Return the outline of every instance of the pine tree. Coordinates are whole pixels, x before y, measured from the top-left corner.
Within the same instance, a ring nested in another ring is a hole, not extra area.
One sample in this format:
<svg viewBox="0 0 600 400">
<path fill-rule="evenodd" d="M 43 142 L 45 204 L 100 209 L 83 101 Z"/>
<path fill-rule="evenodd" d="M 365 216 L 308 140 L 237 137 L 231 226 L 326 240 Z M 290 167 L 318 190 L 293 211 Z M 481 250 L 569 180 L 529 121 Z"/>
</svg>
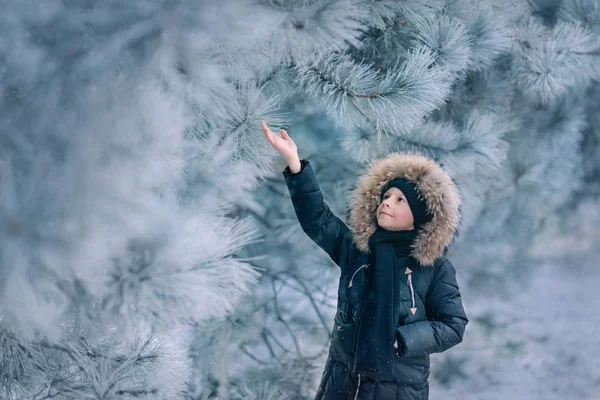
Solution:
<svg viewBox="0 0 600 400">
<path fill-rule="evenodd" d="M 218 10 L 220 19 L 230 18 L 232 11 L 190 1 L 172 7 L 154 2 L 51 2 L 42 4 L 34 1 L 2 4 L 0 12 L 2 73 L 0 97 L 0 233 L 0 398 L 59 399 L 183 398 L 194 372 L 190 349 L 196 323 L 209 318 L 224 317 L 257 281 L 258 273 L 235 252 L 260 238 L 251 219 L 234 216 L 235 202 L 251 195 L 260 169 L 241 156 L 236 142 L 251 130 L 237 128 L 236 117 L 259 92 L 254 88 L 234 90 L 218 67 L 206 57 L 193 58 L 212 48 L 217 38 L 206 40 L 207 31 L 218 37 L 214 22 L 205 16 Z M 231 26 L 220 33 L 240 34 Z"/>
</svg>

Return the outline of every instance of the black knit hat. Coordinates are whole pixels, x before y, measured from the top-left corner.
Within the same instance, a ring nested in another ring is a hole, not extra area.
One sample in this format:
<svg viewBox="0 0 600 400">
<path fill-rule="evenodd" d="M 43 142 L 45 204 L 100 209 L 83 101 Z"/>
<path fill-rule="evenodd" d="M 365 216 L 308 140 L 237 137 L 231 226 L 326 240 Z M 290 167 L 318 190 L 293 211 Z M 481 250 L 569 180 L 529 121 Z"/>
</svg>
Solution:
<svg viewBox="0 0 600 400">
<path fill-rule="evenodd" d="M 403 177 L 399 177 L 392 180 L 383 187 L 380 196 L 380 204 L 386 191 L 392 187 L 395 187 L 401 190 L 408 202 L 414 219 L 414 226 L 415 230 L 420 228 L 424 224 L 431 221 L 433 215 L 427 210 L 427 205 L 416 184 L 409 180 Z"/>
</svg>

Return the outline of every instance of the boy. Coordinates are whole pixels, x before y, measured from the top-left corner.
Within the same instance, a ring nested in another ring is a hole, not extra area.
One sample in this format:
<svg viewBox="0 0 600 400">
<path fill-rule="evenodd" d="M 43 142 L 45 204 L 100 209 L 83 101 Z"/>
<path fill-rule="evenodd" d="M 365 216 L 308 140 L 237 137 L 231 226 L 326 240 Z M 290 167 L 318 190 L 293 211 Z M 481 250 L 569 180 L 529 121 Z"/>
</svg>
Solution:
<svg viewBox="0 0 600 400">
<path fill-rule="evenodd" d="M 432 160 L 416 153 L 392 153 L 384 158 L 371 162 L 352 193 L 350 229 L 332 212 L 324 201 L 315 175 L 308 161 L 299 159 L 296 146 L 285 130 L 281 130 L 281 137 L 272 133 L 263 121 L 262 126 L 269 143 L 287 159 L 289 164 L 283 172 L 297 217 L 305 233 L 326 252 L 341 269 L 337 309 L 328 357 L 315 400 L 351 399 L 394 400 L 429 399 L 429 354 L 444 351 L 461 342 L 468 320 L 463 307 L 453 265 L 444 256 L 447 247 L 456 236 L 459 219 L 460 195 L 450 177 Z"/>
</svg>

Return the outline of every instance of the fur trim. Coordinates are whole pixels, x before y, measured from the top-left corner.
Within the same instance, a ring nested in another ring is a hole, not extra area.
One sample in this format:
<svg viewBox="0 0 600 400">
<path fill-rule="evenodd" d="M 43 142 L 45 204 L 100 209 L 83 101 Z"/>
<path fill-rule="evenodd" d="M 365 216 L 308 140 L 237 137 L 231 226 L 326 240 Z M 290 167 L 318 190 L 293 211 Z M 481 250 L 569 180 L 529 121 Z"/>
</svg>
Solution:
<svg viewBox="0 0 600 400">
<path fill-rule="evenodd" d="M 404 177 L 416 184 L 424 198 L 429 209 L 433 214 L 432 220 L 424 225 L 413 245 L 412 255 L 421 265 L 432 266 L 435 260 L 443 255 L 444 250 L 452 241 L 457 233 L 460 216 L 460 208 L 461 198 L 457 187 L 447 173 L 433 160 L 417 153 L 409 152 L 394 152 L 383 158 L 374 160 L 370 162 L 366 172 L 358 179 L 356 187 L 352 193 L 351 202 L 350 223 L 353 235 L 353 241 L 359 250 L 369 253 L 368 240 L 377 228 L 376 210 L 379 205 L 379 195 L 383 186 L 396 177 Z"/>
</svg>

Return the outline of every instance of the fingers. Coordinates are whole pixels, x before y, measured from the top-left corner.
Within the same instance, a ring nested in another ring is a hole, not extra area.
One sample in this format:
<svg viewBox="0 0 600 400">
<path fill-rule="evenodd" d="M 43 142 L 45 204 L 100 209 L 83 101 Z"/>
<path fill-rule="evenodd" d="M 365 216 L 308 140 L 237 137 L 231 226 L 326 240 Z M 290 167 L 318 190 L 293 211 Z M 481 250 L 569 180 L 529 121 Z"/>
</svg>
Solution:
<svg viewBox="0 0 600 400">
<path fill-rule="evenodd" d="M 275 135 L 271 130 L 266 124 L 264 121 L 261 121 L 261 125 L 265 134 L 268 134 Z"/>
<path fill-rule="evenodd" d="M 270 130 L 264 121 L 261 121 L 261 125 L 265 135 L 268 141 L 272 144 L 274 143 L 274 138 L 275 134 Z"/>
<path fill-rule="evenodd" d="M 264 120 L 260 122 L 268 142 L 279 152 L 285 151 L 284 149 L 290 146 L 295 146 L 293 141 L 288 134 L 286 130 L 280 128 L 280 135 L 276 134 L 270 130 Z"/>
<path fill-rule="evenodd" d="M 282 129 L 280 131 L 281 136 L 275 134 L 267 125 L 264 120 L 262 122 L 261 120 L 261 125 L 265 134 L 269 140 L 270 141 L 276 137 L 279 138 L 290 139 L 290 138 L 286 131 Z"/>
<path fill-rule="evenodd" d="M 265 121 L 261 121 L 261 126 L 265 134 L 268 135 L 269 133 L 273 133 L 271 131 L 266 124 Z"/>
</svg>

